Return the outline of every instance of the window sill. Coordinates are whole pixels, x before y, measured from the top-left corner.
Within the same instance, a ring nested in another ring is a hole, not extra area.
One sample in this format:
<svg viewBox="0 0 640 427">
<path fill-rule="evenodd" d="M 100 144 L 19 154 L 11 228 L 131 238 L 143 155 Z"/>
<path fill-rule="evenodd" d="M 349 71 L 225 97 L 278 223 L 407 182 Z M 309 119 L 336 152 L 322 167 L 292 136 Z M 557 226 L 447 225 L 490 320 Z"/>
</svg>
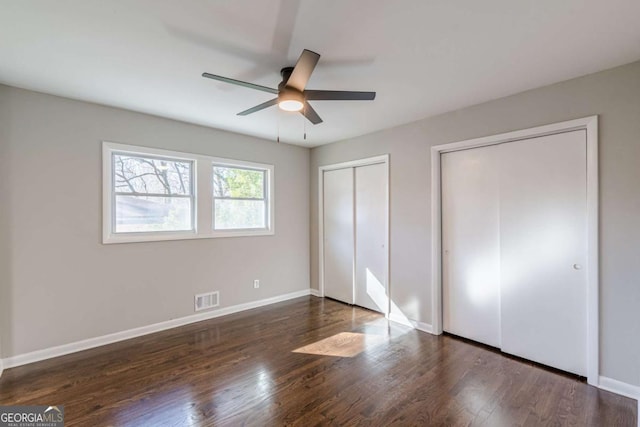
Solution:
<svg viewBox="0 0 640 427">
<path fill-rule="evenodd" d="M 185 232 L 169 232 L 152 234 L 140 233 L 112 234 L 103 236 L 102 244 L 134 243 L 162 241 L 189 240 L 196 239 L 221 238 L 236 237 L 250 237 L 274 235 L 274 230 L 231 230 L 227 231 L 211 231 L 207 233 Z"/>
<path fill-rule="evenodd" d="M 258 230 L 222 230 L 212 231 L 208 237 L 215 238 L 238 237 L 260 236 L 271 235 L 275 235 L 274 230 L 264 229 Z"/>
</svg>

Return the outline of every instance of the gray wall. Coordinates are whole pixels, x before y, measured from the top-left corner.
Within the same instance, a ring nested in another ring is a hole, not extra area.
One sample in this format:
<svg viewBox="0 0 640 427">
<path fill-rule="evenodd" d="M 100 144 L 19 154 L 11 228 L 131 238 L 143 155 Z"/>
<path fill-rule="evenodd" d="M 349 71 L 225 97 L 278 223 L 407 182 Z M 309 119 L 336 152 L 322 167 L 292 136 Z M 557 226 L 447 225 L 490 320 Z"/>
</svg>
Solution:
<svg viewBox="0 0 640 427">
<path fill-rule="evenodd" d="M 318 288 L 318 257 L 317 170 L 318 166 L 386 153 L 390 153 L 391 240 L 390 287 L 392 299 L 409 318 L 431 324 L 430 213 L 430 146 L 563 121 L 597 114 L 600 118 L 600 201 L 601 375 L 633 384 L 640 384 L 640 254 L 640 61 L 625 66 L 496 100 L 395 128 L 313 149 L 311 157 L 311 260 L 312 288 Z"/>
<path fill-rule="evenodd" d="M 2 288 L 2 356 L 7 357 L 193 314 L 193 294 L 218 289 L 223 307 L 309 289 L 309 149 L 301 148 L 113 108 L 0 86 L 0 284 Z M 101 241 L 101 167 L 101 140 L 275 164 L 275 236 L 265 236 L 104 245 Z M 253 290 L 253 279 L 261 279 L 261 289 Z"/>
</svg>

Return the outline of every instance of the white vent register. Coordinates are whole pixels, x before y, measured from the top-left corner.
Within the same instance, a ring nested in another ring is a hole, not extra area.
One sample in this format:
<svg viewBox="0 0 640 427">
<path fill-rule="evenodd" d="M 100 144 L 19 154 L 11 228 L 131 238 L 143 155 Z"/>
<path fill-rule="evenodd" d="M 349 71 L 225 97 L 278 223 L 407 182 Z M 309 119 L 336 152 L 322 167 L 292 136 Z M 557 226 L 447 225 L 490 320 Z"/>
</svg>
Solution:
<svg viewBox="0 0 640 427">
<path fill-rule="evenodd" d="M 219 306 L 219 291 L 214 292 L 199 294 L 195 295 L 195 311 L 199 311 Z"/>
</svg>

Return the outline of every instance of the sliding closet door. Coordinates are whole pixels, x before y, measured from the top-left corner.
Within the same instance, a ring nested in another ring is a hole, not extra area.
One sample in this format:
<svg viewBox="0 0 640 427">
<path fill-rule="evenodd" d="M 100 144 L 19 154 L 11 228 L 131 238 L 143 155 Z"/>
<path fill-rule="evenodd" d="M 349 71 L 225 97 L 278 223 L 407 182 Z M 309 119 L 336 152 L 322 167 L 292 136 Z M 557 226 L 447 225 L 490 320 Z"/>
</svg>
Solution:
<svg viewBox="0 0 640 427">
<path fill-rule="evenodd" d="M 502 346 L 503 351 L 580 375 L 586 375 L 586 231 L 586 133 L 582 130 L 500 145 L 500 196 L 501 302 Z"/>
<path fill-rule="evenodd" d="M 500 234 L 499 217 L 498 146 L 493 146 L 446 153 L 441 156 L 443 293 L 443 326 L 445 331 L 496 347 L 500 347 Z"/>
<path fill-rule="evenodd" d="M 354 185 L 353 168 L 327 171 L 323 175 L 323 193 L 324 249 L 324 295 L 353 305 L 354 251 Z"/>
<path fill-rule="evenodd" d="M 355 207 L 356 247 L 355 264 L 356 268 L 355 279 L 355 304 L 367 308 L 384 313 L 388 313 L 387 262 L 386 240 L 387 216 L 387 171 L 386 164 L 374 164 L 355 168 Z"/>
</svg>

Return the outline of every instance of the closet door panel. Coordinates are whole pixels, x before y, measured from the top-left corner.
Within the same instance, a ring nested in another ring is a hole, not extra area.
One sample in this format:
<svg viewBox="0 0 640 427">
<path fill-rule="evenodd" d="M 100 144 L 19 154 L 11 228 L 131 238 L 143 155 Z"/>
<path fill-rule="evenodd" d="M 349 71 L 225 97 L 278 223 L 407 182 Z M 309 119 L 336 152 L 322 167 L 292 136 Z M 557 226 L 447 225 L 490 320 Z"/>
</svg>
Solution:
<svg viewBox="0 0 640 427">
<path fill-rule="evenodd" d="M 355 168 L 355 191 L 356 243 L 355 304 L 378 312 L 387 313 L 389 304 L 388 297 L 387 276 L 386 225 L 387 211 L 386 207 L 387 189 L 387 176 L 385 164 L 375 164 Z"/>
<path fill-rule="evenodd" d="M 353 291 L 354 263 L 354 189 L 353 168 L 325 171 L 323 175 L 323 190 L 324 262 L 324 295 L 350 304 L 354 304 Z"/>
<path fill-rule="evenodd" d="M 442 231 L 443 287 L 443 327 L 447 332 L 496 347 L 500 347 L 500 269 L 499 188 L 497 164 L 499 145 L 446 153 L 441 156 Z"/>
<path fill-rule="evenodd" d="M 585 130 L 559 134 L 500 145 L 500 210 L 501 304 L 502 346 L 503 351 L 580 375 L 586 374 L 586 203 L 586 139 Z"/>
</svg>

